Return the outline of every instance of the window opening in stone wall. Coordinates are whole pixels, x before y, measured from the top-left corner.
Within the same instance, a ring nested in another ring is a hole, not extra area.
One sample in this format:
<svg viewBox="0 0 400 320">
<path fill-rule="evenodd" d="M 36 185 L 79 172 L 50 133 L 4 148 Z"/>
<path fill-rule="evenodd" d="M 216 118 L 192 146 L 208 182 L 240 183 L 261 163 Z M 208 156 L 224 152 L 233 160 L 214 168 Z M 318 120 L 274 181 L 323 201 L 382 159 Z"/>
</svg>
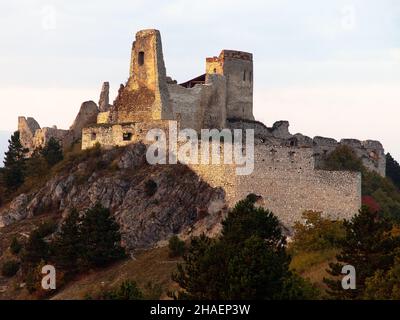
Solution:
<svg viewBox="0 0 400 320">
<path fill-rule="evenodd" d="M 139 51 L 138 58 L 138 62 L 139 66 L 142 66 L 144 63 L 144 53 L 142 50 L 140 53 Z"/>
<path fill-rule="evenodd" d="M 131 141 L 132 139 L 132 133 L 123 133 L 123 141 Z"/>
<path fill-rule="evenodd" d="M 216 72 L 217 74 L 217 69 L 215 67 L 213 71 L 215 75 Z"/>
<path fill-rule="evenodd" d="M 92 141 L 96 140 L 97 136 L 96 133 L 91 133 L 91 139 Z"/>
<path fill-rule="evenodd" d="M 243 76 L 243 81 L 246 81 L 246 71 L 244 71 Z"/>
</svg>

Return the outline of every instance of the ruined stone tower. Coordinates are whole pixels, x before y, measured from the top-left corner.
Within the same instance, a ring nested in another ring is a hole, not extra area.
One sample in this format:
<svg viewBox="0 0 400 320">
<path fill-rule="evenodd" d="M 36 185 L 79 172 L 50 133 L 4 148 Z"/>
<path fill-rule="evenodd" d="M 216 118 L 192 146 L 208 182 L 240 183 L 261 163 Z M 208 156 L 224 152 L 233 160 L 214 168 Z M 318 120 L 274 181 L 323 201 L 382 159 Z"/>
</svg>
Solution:
<svg viewBox="0 0 400 320">
<path fill-rule="evenodd" d="M 165 119 L 171 119 L 172 114 L 168 90 L 166 84 L 166 72 L 163 57 L 160 32 L 157 30 L 142 30 L 137 33 L 132 47 L 130 69 L 130 76 L 126 87 L 122 88 L 111 112 L 111 123 L 125 123 Z"/>
<path fill-rule="evenodd" d="M 218 57 L 206 58 L 206 71 L 207 77 L 212 74 L 219 74 L 224 76 L 226 80 L 226 115 L 227 119 L 233 119 L 254 120 L 253 111 L 253 58 L 251 53 L 229 50 L 223 50 Z"/>
</svg>

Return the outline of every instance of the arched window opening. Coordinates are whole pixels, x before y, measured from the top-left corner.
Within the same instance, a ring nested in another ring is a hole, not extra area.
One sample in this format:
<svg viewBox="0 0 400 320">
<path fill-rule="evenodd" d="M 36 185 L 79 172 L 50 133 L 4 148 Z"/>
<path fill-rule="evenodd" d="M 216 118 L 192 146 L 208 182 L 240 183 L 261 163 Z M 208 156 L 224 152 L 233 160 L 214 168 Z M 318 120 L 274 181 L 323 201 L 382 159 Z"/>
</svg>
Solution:
<svg viewBox="0 0 400 320">
<path fill-rule="evenodd" d="M 142 66 L 144 63 L 144 53 L 142 50 L 140 53 L 139 51 L 138 58 L 138 62 L 139 66 Z"/>
</svg>

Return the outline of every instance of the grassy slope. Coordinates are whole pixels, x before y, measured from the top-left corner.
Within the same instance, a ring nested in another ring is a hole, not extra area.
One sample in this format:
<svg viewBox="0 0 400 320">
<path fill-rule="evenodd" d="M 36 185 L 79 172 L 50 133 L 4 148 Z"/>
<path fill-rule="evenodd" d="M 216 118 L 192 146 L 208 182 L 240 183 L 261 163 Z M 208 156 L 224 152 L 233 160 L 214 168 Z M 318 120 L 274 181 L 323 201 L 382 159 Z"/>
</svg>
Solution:
<svg viewBox="0 0 400 320">
<path fill-rule="evenodd" d="M 328 249 L 330 250 L 307 252 L 301 252 L 295 255 L 293 255 L 292 260 L 290 267 L 292 270 L 296 270 L 302 277 L 308 279 L 318 288 L 319 288 L 323 294 L 327 287 L 323 282 L 324 277 L 330 277 L 327 271 L 329 264 L 336 261 L 336 256 L 339 252 L 335 249 Z"/>
<path fill-rule="evenodd" d="M 2 266 L 4 262 L 11 260 L 19 260 L 10 252 L 9 247 L 13 238 L 16 237 L 21 241 L 26 241 L 28 238 L 30 233 L 38 226 L 45 221 L 58 220 L 60 216 L 49 214 L 47 215 L 42 215 L 29 219 L 24 220 L 12 225 L 0 229 L 0 266 Z M 11 299 L 15 300 L 20 299 L 32 299 L 27 290 L 22 287 L 23 285 L 19 274 L 11 278 L 5 278 L 0 273 L 0 300 L 6 300 Z"/>
<path fill-rule="evenodd" d="M 95 296 L 103 290 L 108 290 L 118 287 L 121 282 L 129 279 L 137 282 L 138 286 L 144 291 L 149 280 L 154 284 L 162 285 L 162 294 L 161 299 L 167 299 L 167 292 L 176 289 L 176 285 L 171 279 L 171 274 L 176 270 L 176 266 L 179 261 L 168 257 L 168 247 L 150 249 L 138 254 L 135 259 L 131 259 L 123 261 L 105 269 L 82 276 L 78 279 L 64 288 L 56 295 L 52 299 L 61 300 L 84 299 L 88 296 Z"/>
<path fill-rule="evenodd" d="M 149 250 L 148 251 L 138 252 L 134 259 L 128 259 L 101 270 L 94 270 L 89 273 L 80 276 L 63 287 L 60 290 L 52 299 L 60 299 L 75 300 L 84 299 L 88 296 L 95 296 L 103 290 L 112 289 L 118 287 L 121 282 L 128 279 L 136 281 L 139 287 L 146 293 L 146 285 L 150 282 L 161 286 L 162 290 L 162 294 L 161 299 L 168 299 L 167 293 L 177 289 L 176 285 L 171 279 L 171 274 L 176 270 L 176 266 L 179 260 L 168 258 L 169 251 L 168 247 L 162 247 Z M 9 250 L 9 246 L 14 236 L 22 240 L 27 238 L 30 232 L 43 222 L 58 218 L 50 214 L 35 217 L 31 219 L 24 220 L 0 230 L 0 267 L 5 261 L 17 259 Z M 31 296 L 25 288 L 19 275 L 9 278 L 2 277 L 0 273 L 0 300 L 36 299 L 36 296 Z"/>
</svg>

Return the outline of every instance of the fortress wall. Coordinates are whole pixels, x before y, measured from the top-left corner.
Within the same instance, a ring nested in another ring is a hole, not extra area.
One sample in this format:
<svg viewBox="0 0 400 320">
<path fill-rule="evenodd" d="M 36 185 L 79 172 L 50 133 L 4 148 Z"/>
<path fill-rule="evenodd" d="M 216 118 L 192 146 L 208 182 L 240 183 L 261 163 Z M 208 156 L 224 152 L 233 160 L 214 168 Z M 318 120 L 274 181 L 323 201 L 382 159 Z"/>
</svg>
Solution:
<svg viewBox="0 0 400 320">
<path fill-rule="evenodd" d="M 297 221 L 301 221 L 301 216 L 304 211 L 309 210 L 321 211 L 324 216 L 334 219 L 348 219 L 357 213 L 361 206 L 361 174 L 354 172 L 337 172 L 318 170 L 314 170 L 313 151 L 310 147 L 305 149 L 282 147 L 275 147 L 276 152 L 271 152 L 271 147 L 263 146 L 256 146 L 255 153 L 255 167 L 253 173 L 247 176 L 237 176 L 233 165 L 190 166 L 193 170 L 213 187 L 222 187 L 226 192 L 226 199 L 229 206 L 234 206 L 236 202 L 245 198 L 248 194 L 254 193 L 263 197 L 262 206 L 274 212 L 285 226 L 290 227 Z"/>
<path fill-rule="evenodd" d="M 107 112 L 100 112 L 97 117 L 97 124 L 105 124 L 109 123 L 109 119 L 110 113 L 109 111 Z"/>
<path fill-rule="evenodd" d="M 226 128 L 226 118 L 227 112 L 226 108 L 227 98 L 227 86 L 226 77 L 222 76 L 218 74 L 212 74 L 207 76 L 206 81 L 205 90 L 202 97 L 202 112 L 203 110 L 202 119 L 202 128 L 214 128 L 221 129 Z"/>
<path fill-rule="evenodd" d="M 35 135 L 33 139 L 33 146 L 34 146 L 33 150 L 38 148 L 42 148 L 45 147 L 48 142 L 51 138 L 54 138 L 59 141 L 63 148 L 66 148 L 72 145 L 74 136 L 72 131 L 53 128 L 49 128 L 45 127 L 46 128 L 38 129 L 35 133 Z"/>
<path fill-rule="evenodd" d="M 273 153 L 264 146 L 256 147 L 254 171 L 250 176 L 237 176 L 236 200 L 240 200 L 250 193 L 255 193 L 263 197 L 263 206 L 274 212 L 286 226 L 293 226 L 294 222 L 301 220 L 302 213 L 307 210 L 323 211 L 323 215 L 335 219 L 349 218 L 356 214 L 361 206 L 361 174 L 353 172 L 337 172 L 318 170 L 314 170 L 313 150 L 309 147 L 304 149 L 280 147 Z"/>
<path fill-rule="evenodd" d="M 272 170 L 268 167 L 262 164 L 257 164 L 254 173 L 250 176 L 239 177 L 237 187 L 235 201 L 240 200 L 250 193 L 254 193 L 263 197 L 263 206 L 274 212 L 285 225 L 291 227 L 297 221 L 301 221 L 301 216 L 304 211 L 309 210 L 313 210 L 322 212 L 324 216 L 334 219 L 348 219 L 357 213 L 361 206 L 361 176 L 359 173 L 345 172 L 334 172 L 318 170 L 313 171 L 301 170 Z"/>
<path fill-rule="evenodd" d="M 197 85 L 192 88 L 186 88 L 181 86 L 177 84 L 168 84 L 168 89 L 174 112 L 174 118 L 176 119 L 180 118 L 181 128 L 189 128 L 194 129 L 198 131 L 201 129 L 201 117 L 203 112 L 201 109 L 203 108 L 202 101 L 202 96 L 205 89 L 205 85 Z"/>
<path fill-rule="evenodd" d="M 380 142 L 372 140 L 361 141 L 354 139 L 342 139 L 339 143 L 335 139 L 319 137 L 315 137 L 313 140 L 313 148 L 315 153 L 316 163 L 318 168 L 323 167 L 325 157 L 335 150 L 338 146 L 343 145 L 351 147 L 359 158 L 361 159 L 364 166 L 371 171 L 377 172 L 381 176 L 386 176 L 386 157 L 383 146 Z"/>
<path fill-rule="evenodd" d="M 234 205 L 236 201 L 236 191 L 237 185 L 235 169 L 235 165 L 226 165 L 222 164 L 218 165 L 211 165 L 189 165 L 189 167 L 213 188 L 220 188 L 224 189 L 225 193 L 225 199 L 229 205 Z"/>
<path fill-rule="evenodd" d="M 157 121 L 142 122 L 126 124 L 104 125 L 98 125 L 83 129 L 82 138 L 82 150 L 93 148 L 96 144 L 100 144 L 104 148 L 112 148 L 116 146 L 126 146 L 130 144 L 140 142 L 140 141 L 144 142 L 147 133 L 153 129 L 159 129 L 163 130 L 168 138 L 169 126 L 170 121 L 166 120 L 155 120 Z"/>
<path fill-rule="evenodd" d="M 174 112 L 174 118 L 180 120 L 181 128 L 188 128 L 197 130 L 199 133 L 202 128 L 216 128 L 221 129 L 225 127 L 226 111 L 226 80 L 224 76 L 218 75 L 211 75 L 207 77 L 206 84 L 198 84 L 191 88 L 186 88 L 177 84 L 170 83 L 168 86 L 169 94 Z"/>
</svg>

